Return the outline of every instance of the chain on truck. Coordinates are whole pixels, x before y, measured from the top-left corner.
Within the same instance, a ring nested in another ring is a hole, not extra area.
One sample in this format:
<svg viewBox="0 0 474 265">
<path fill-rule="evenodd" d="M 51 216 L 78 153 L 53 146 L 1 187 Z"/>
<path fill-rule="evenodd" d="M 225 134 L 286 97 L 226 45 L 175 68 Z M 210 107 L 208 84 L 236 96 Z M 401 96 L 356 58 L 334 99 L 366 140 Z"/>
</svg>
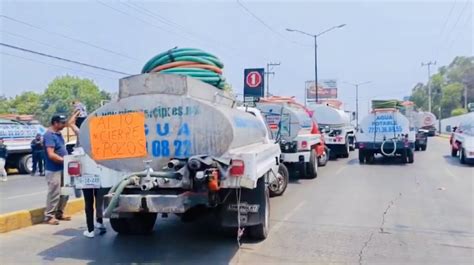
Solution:
<svg viewBox="0 0 474 265">
<path fill-rule="evenodd" d="M 71 156 L 65 156 L 64 193 L 73 187 L 79 188 L 112 187 L 105 197 L 105 216 L 109 218 L 112 227 L 116 232 L 130 234 L 152 232 L 158 213 L 165 217 L 174 213 L 184 221 L 194 220 L 200 215 L 210 212 L 216 213 L 223 227 L 243 227 L 246 234 L 257 239 L 266 239 L 269 227 L 269 194 L 268 185 L 278 174 L 280 147 L 266 137 L 267 132 L 264 124 L 253 115 L 238 109 L 234 97 L 221 87 L 221 79 L 214 83 L 215 77 L 219 78 L 222 65 L 214 56 L 195 49 L 173 49 L 154 58 L 144 66 L 143 74 L 120 79 L 119 98 L 104 105 L 89 116 L 81 127 L 79 137 L 81 146 L 76 148 Z M 186 62 L 190 59 L 201 62 Z M 169 68 L 170 64 L 179 67 Z"/>
</svg>

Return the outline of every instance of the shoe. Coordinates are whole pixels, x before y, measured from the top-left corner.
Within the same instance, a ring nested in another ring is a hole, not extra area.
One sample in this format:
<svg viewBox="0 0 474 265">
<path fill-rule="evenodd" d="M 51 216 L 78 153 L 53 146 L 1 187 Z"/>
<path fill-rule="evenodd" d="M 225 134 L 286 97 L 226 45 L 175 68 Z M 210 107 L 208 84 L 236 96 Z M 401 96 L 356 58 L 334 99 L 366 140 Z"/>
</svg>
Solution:
<svg viewBox="0 0 474 265">
<path fill-rule="evenodd" d="M 86 230 L 86 231 L 83 232 L 83 235 L 86 237 L 90 238 L 94 238 L 95 235 L 94 231 L 92 231 L 90 232 Z"/>
<path fill-rule="evenodd" d="M 98 229 L 106 229 L 105 225 L 102 223 L 95 223 L 95 228 Z"/>
<path fill-rule="evenodd" d="M 105 225 L 100 223 L 96 223 L 95 226 L 95 228 L 99 230 L 99 235 L 102 235 L 106 233 L 107 231 Z"/>
<path fill-rule="evenodd" d="M 44 221 L 45 224 L 54 225 L 59 225 L 59 222 L 56 218 L 53 217 L 49 218 L 50 219 Z"/>
<path fill-rule="evenodd" d="M 64 216 L 57 216 L 56 219 L 62 221 L 71 221 L 71 217 L 70 216 L 66 216 L 62 215 Z"/>
</svg>

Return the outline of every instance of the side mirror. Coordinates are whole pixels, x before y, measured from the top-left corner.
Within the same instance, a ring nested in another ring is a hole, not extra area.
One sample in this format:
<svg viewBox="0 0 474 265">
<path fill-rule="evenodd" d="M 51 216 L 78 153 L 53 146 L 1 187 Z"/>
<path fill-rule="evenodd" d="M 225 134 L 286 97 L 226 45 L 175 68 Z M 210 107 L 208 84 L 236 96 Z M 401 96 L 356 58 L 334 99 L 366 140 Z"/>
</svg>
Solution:
<svg viewBox="0 0 474 265">
<path fill-rule="evenodd" d="M 456 131 L 458 127 L 456 126 L 455 125 L 452 129 L 452 132 L 456 132 Z"/>
<path fill-rule="evenodd" d="M 329 126 L 325 126 L 322 130 L 322 132 L 327 133 L 331 132 L 330 131 L 330 127 Z"/>
</svg>

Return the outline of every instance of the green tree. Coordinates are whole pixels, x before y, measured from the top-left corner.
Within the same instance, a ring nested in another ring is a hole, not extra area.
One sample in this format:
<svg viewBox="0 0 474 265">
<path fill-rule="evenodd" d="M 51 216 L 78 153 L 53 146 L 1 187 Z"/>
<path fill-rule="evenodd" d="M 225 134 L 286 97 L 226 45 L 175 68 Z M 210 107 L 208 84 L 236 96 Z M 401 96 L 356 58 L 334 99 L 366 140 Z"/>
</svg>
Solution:
<svg viewBox="0 0 474 265">
<path fill-rule="evenodd" d="M 5 96 L 1 95 L 0 98 L 0 114 L 6 114 L 10 112 L 10 103 L 9 99 Z"/>
<path fill-rule="evenodd" d="M 57 113 L 68 114 L 72 111 L 72 101 L 77 100 L 85 104 L 89 112 L 91 112 L 99 107 L 102 100 L 106 100 L 111 97 L 108 93 L 100 91 L 97 85 L 91 80 L 67 75 L 61 77 L 55 78 L 48 86 L 43 95 L 41 100 L 42 104 L 42 112 L 41 120 L 46 123 L 52 115 Z"/>
<path fill-rule="evenodd" d="M 461 99 L 463 91 L 463 85 L 459 83 L 453 83 L 443 87 L 443 89 L 441 103 L 442 117 L 449 117 L 454 109 L 460 108 L 462 107 L 460 98 Z"/>
<path fill-rule="evenodd" d="M 29 114 L 36 115 L 40 113 L 41 111 L 41 95 L 31 91 L 26 91 L 28 92 L 23 92 L 23 93 L 10 100 L 10 104 L 11 108 L 14 108 L 16 113 L 19 114 Z"/>
<path fill-rule="evenodd" d="M 455 108 L 457 109 L 453 109 L 451 112 L 451 116 L 457 116 L 467 113 L 467 111 L 463 108 Z"/>
</svg>

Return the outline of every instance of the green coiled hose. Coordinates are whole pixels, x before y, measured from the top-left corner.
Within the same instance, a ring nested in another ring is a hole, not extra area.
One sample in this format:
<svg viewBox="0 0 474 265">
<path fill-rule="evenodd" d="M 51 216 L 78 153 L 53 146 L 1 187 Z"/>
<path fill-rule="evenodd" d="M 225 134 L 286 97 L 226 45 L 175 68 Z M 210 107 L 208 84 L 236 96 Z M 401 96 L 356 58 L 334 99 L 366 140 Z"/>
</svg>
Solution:
<svg viewBox="0 0 474 265">
<path fill-rule="evenodd" d="M 215 56 L 202 50 L 191 48 L 175 48 L 168 51 L 160 53 L 149 60 L 144 66 L 142 70 L 142 73 L 156 72 L 163 73 L 184 75 L 189 76 L 207 83 L 221 89 L 227 89 L 230 87 L 226 82 L 224 77 L 220 74 L 224 64 Z M 176 62 L 182 62 L 195 63 L 197 65 L 206 66 L 210 66 L 209 69 L 205 69 L 197 67 L 193 68 L 185 66 L 178 66 L 165 69 L 159 69 L 162 68 L 166 68 L 167 64 L 175 63 Z M 218 68 L 220 71 L 212 71 L 213 67 Z"/>
</svg>

